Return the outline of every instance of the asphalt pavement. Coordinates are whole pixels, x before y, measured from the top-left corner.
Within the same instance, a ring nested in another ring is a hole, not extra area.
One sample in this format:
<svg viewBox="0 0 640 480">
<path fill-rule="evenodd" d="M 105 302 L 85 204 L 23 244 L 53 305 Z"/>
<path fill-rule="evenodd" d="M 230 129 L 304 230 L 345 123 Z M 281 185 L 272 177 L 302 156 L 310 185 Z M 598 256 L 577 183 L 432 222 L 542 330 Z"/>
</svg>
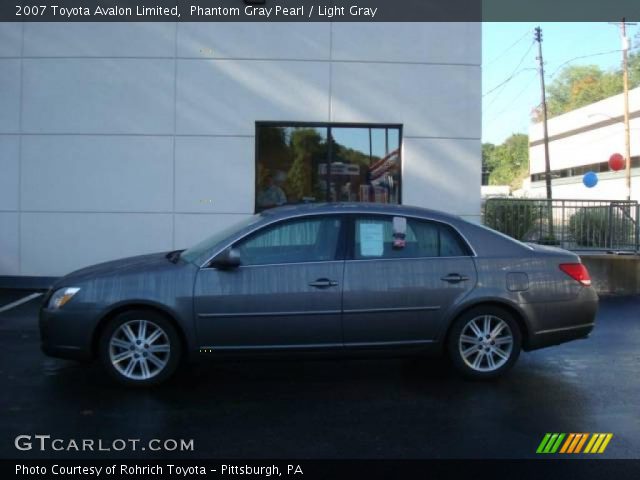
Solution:
<svg viewBox="0 0 640 480">
<path fill-rule="evenodd" d="M 546 432 L 611 432 L 614 436 L 601 458 L 640 458 L 640 297 L 603 298 L 596 327 L 590 338 L 521 355 L 518 363 L 504 378 L 488 383 L 466 381 L 457 377 L 444 361 L 400 359 L 301 361 L 281 360 L 206 363 L 184 369 L 176 379 L 153 390 L 132 390 L 113 384 L 98 365 L 77 363 L 49 358 L 40 353 L 37 326 L 38 298 L 0 314 L 0 458 L 93 458 L 157 456 L 188 458 L 534 458 L 536 448 Z M 18 451 L 14 445 L 15 436 L 43 434 L 62 439 L 164 439 L 193 439 L 194 451 L 165 453 L 133 452 Z M 33 292 L 0 290 L 0 308 Z"/>
</svg>

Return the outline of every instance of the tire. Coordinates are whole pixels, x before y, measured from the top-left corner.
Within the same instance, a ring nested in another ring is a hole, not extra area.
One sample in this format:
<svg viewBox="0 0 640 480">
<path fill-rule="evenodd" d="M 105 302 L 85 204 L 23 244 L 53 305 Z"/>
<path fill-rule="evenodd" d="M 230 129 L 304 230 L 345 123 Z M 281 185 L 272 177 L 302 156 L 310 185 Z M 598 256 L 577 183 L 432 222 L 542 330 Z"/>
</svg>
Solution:
<svg viewBox="0 0 640 480">
<path fill-rule="evenodd" d="M 117 381 L 128 386 L 143 387 L 157 385 L 169 379 L 178 368 L 182 354 L 182 344 L 177 331 L 170 321 L 161 314 L 146 310 L 131 310 L 118 315 L 110 321 L 102 332 L 99 339 L 99 358 L 107 372 Z"/>
<path fill-rule="evenodd" d="M 517 322 L 508 311 L 499 307 L 489 306 L 478 306 L 464 313 L 454 321 L 447 340 L 447 352 L 456 370 L 467 378 L 478 380 L 497 378 L 502 375 L 512 367 L 518 359 L 521 349 L 522 335 Z"/>
</svg>

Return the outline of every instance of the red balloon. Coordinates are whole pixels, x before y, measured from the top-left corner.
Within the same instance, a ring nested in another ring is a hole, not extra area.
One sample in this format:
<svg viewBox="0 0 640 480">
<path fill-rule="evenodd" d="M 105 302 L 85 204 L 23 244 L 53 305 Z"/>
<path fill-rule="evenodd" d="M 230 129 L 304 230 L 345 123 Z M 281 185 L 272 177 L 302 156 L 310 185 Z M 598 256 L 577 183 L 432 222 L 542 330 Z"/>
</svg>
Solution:
<svg viewBox="0 0 640 480">
<path fill-rule="evenodd" d="M 622 169 L 626 166 L 625 163 L 626 163 L 624 158 L 621 154 L 617 153 L 613 153 L 609 159 L 608 163 L 610 168 L 615 171 L 618 171 Z"/>
</svg>

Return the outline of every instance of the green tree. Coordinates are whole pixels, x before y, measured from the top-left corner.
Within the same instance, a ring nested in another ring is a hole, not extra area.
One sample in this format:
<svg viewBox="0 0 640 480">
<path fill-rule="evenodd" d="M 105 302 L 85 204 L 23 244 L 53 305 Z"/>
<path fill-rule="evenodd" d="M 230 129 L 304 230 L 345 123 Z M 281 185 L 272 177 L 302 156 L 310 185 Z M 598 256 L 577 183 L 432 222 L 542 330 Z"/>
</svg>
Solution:
<svg viewBox="0 0 640 480">
<path fill-rule="evenodd" d="M 576 65 L 564 68 L 560 73 L 547 87 L 547 102 L 548 114 L 550 118 L 604 99 L 622 93 L 623 89 L 622 69 L 604 71 L 595 65 Z M 640 86 L 640 52 L 630 53 L 628 58 L 629 84 L 630 89 Z M 539 107 L 534 113 L 533 121 L 541 121 L 543 116 Z"/>
<path fill-rule="evenodd" d="M 491 160 L 490 160 L 496 147 L 493 143 L 482 143 L 482 185 L 489 185 L 489 180 L 490 174 L 492 170 Z"/>
<path fill-rule="evenodd" d="M 294 157 L 293 162 L 287 174 L 286 189 L 290 201 L 300 201 L 303 197 L 312 195 L 312 163 L 311 158 L 316 155 L 322 150 L 322 138 L 313 128 L 306 129 L 297 129 L 292 133 L 290 142 Z"/>
<path fill-rule="evenodd" d="M 518 188 L 522 179 L 526 177 L 529 171 L 528 148 L 528 136 L 525 134 L 513 134 L 504 141 L 501 145 L 483 144 L 483 166 L 489 173 L 489 185 L 509 185 L 513 188 Z"/>
</svg>

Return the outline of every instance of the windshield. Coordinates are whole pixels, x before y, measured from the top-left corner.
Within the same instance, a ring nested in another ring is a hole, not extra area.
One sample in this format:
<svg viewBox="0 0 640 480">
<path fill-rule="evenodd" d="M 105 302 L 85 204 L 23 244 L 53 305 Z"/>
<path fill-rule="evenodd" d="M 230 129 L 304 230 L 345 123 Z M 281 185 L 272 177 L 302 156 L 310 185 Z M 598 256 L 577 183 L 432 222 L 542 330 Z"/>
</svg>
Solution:
<svg viewBox="0 0 640 480">
<path fill-rule="evenodd" d="M 184 251 L 180 256 L 184 260 L 194 263 L 199 258 L 228 237 L 259 221 L 262 217 L 259 213 L 246 218 L 223 229 Z"/>
</svg>

